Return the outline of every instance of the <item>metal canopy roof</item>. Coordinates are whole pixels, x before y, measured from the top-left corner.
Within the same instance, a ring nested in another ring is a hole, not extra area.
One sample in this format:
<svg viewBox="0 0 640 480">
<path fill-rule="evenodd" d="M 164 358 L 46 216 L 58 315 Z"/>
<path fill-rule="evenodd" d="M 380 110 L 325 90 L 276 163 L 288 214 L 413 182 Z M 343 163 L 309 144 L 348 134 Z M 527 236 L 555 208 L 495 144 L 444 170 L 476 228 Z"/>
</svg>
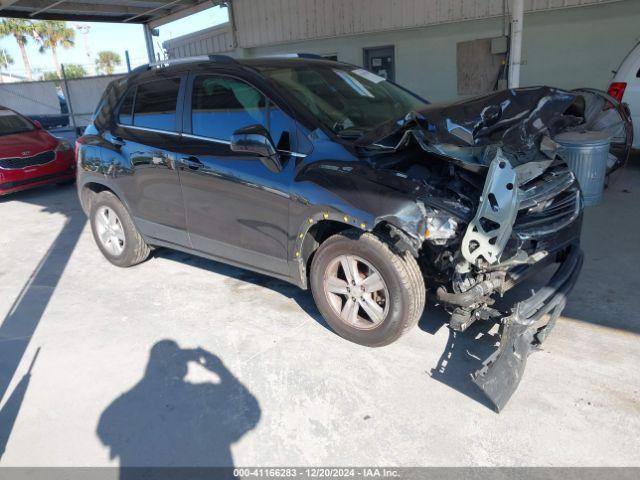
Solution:
<svg viewBox="0 0 640 480">
<path fill-rule="evenodd" d="M 57 0 L 0 0 L 0 17 L 11 17 L 28 19 L 107 22 L 120 23 L 144 23 L 156 27 L 225 2 L 218 0 Z"/>
</svg>

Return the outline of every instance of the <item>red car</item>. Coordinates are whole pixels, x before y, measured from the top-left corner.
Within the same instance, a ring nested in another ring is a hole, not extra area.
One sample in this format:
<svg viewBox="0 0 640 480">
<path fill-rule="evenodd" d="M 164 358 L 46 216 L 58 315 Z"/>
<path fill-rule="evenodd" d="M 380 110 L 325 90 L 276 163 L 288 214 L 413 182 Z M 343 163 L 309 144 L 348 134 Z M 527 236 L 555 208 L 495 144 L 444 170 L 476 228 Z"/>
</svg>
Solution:
<svg viewBox="0 0 640 480">
<path fill-rule="evenodd" d="M 19 191 L 51 183 L 64 183 L 74 181 L 76 174 L 73 148 L 67 141 L 56 138 L 41 128 L 39 124 L 35 123 L 14 111 L 0 106 L 0 196 Z"/>
</svg>

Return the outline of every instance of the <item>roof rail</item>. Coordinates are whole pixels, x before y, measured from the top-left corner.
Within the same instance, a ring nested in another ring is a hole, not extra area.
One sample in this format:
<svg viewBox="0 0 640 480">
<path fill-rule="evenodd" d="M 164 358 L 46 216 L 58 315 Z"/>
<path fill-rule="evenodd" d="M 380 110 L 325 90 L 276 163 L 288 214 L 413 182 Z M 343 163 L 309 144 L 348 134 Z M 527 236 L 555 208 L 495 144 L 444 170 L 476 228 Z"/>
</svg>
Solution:
<svg viewBox="0 0 640 480">
<path fill-rule="evenodd" d="M 299 53 L 297 54 L 298 58 L 316 59 L 327 60 L 326 58 L 318 54 L 308 53 Z"/>
<path fill-rule="evenodd" d="M 261 58 L 297 58 L 314 59 L 327 60 L 327 59 L 318 54 L 308 53 L 282 53 L 284 54 L 279 54 L 267 55 Z"/>
<path fill-rule="evenodd" d="M 160 61 L 141 65 L 132 70 L 132 72 L 143 71 L 149 70 L 154 67 L 159 68 L 175 65 L 197 62 L 204 62 L 208 61 L 227 64 L 235 64 L 237 63 L 235 59 L 226 55 L 211 54 L 209 55 L 205 55 L 162 60 Z"/>
</svg>

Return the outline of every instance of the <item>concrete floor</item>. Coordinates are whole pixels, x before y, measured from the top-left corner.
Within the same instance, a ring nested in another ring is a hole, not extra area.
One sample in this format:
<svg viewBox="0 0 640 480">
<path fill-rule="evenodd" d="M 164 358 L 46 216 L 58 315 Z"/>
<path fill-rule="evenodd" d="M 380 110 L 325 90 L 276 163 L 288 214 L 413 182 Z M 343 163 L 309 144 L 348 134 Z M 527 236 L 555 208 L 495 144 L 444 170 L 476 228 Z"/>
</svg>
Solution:
<svg viewBox="0 0 640 480">
<path fill-rule="evenodd" d="M 282 282 L 179 253 L 160 251 L 149 261 L 132 269 L 113 268 L 99 253 L 72 188 L 52 187 L 0 199 L 0 463 L 9 466 L 181 465 L 352 465 L 357 466 L 484 465 L 603 466 L 640 465 L 640 304 L 638 267 L 640 263 L 640 169 L 632 166 L 614 176 L 604 204 L 586 212 L 584 239 L 586 265 L 566 310 L 542 352 L 531 355 L 522 385 L 500 416 L 485 406 L 472 388 L 467 376 L 479 363 L 470 355 L 486 349 L 486 343 L 470 341 L 477 329 L 453 342 L 453 352 L 448 350 L 449 333 L 438 310 L 431 307 L 417 327 L 397 343 L 381 349 L 369 349 L 346 342 L 325 327 L 313 305 L 310 295 Z M 449 360 L 443 372 L 439 367 L 446 356 Z"/>
</svg>

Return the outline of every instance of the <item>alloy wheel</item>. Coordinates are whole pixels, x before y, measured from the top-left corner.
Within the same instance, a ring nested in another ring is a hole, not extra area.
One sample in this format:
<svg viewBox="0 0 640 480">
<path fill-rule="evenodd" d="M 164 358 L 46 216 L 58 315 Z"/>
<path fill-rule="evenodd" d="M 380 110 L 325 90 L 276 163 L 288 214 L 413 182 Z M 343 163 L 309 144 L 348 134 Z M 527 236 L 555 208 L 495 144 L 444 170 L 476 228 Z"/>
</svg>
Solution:
<svg viewBox="0 0 640 480">
<path fill-rule="evenodd" d="M 97 209 L 95 223 L 99 240 L 104 248 L 113 256 L 117 256 L 121 255 L 125 247 L 125 236 L 121 221 L 113 209 L 107 206 L 103 206 Z"/>
<path fill-rule="evenodd" d="M 354 328 L 368 330 L 376 327 L 383 322 L 389 311 L 389 291 L 383 278 L 376 268 L 362 258 L 352 255 L 340 255 L 330 262 L 325 272 L 323 286 L 325 294 L 332 308 L 344 323 Z"/>
</svg>

